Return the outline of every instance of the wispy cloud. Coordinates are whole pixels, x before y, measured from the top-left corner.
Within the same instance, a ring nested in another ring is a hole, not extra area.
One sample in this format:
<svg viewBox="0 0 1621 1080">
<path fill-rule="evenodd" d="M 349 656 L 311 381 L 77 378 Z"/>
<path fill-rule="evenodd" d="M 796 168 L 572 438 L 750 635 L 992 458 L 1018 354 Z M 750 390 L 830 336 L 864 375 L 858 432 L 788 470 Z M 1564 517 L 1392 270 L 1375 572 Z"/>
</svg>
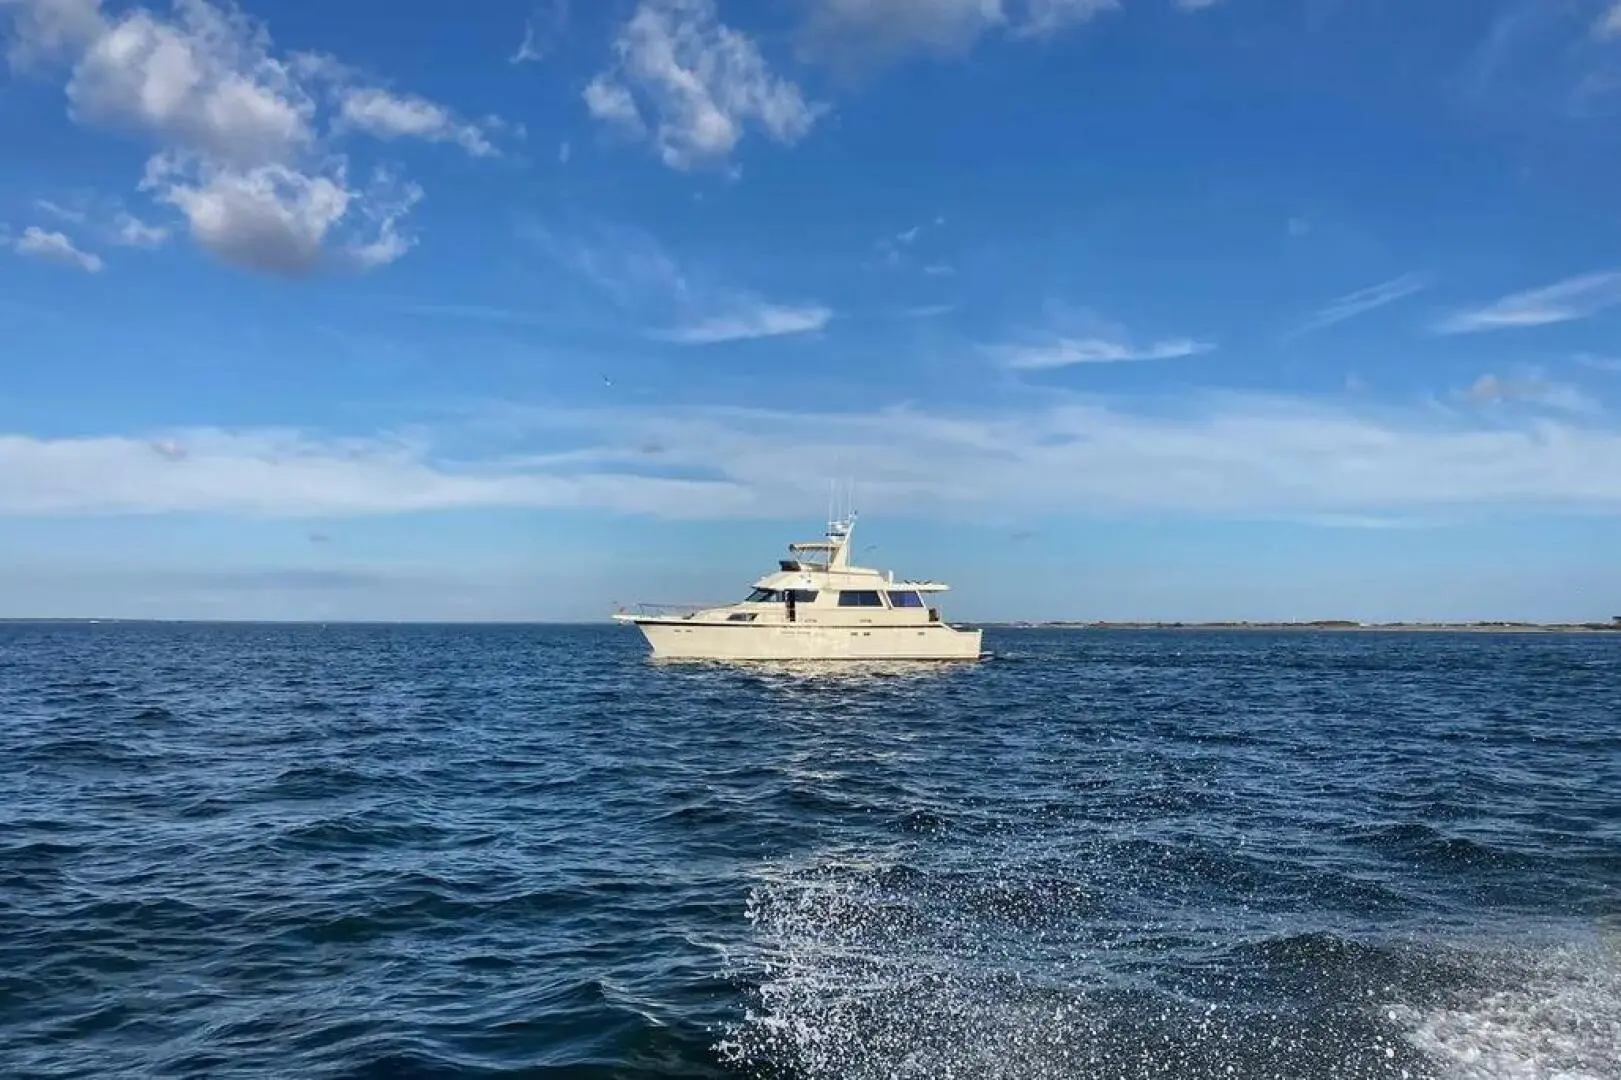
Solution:
<svg viewBox="0 0 1621 1080">
<path fill-rule="evenodd" d="M 1596 355 L 1584 353 L 1576 356 L 1576 362 L 1585 367 L 1597 370 L 1621 372 L 1621 357 Z"/>
<path fill-rule="evenodd" d="M 1061 337 L 1042 344 L 996 345 L 988 347 L 990 354 L 1013 370 L 1048 370 L 1083 364 L 1097 364 L 1169 360 L 1188 357 L 1211 351 L 1215 348 L 1214 344 L 1185 338 L 1166 340 L 1144 346 L 1102 338 L 1075 338 Z"/>
<path fill-rule="evenodd" d="M 1621 35 L 1621 2 L 1615 2 L 1599 18 L 1594 26 L 1594 33 L 1598 36 L 1605 39 L 1612 39 Z"/>
<path fill-rule="evenodd" d="M 567 31 L 570 15 L 570 0 L 550 0 L 550 2 L 537 6 L 525 23 L 524 31 L 519 47 L 509 59 L 510 63 L 517 64 L 540 61 L 547 56 L 553 44 Z"/>
<path fill-rule="evenodd" d="M 763 298 L 750 290 L 720 280 L 704 268 L 685 265 L 649 233 L 632 227 L 598 222 L 572 229 L 555 228 L 532 221 L 523 230 L 561 269 L 615 309 L 617 321 L 636 320 L 641 330 L 656 339 L 689 345 L 708 344 L 812 332 L 823 328 L 836 314 L 824 304 L 809 300 L 782 301 Z"/>
<path fill-rule="evenodd" d="M 1573 277 L 1551 285 L 1510 295 L 1488 305 L 1455 313 L 1438 321 L 1433 328 L 1437 334 L 1459 334 L 1541 326 L 1589 318 L 1608 308 L 1621 303 L 1621 271 L 1603 271 Z"/>
<path fill-rule="evenodd" d="M 813 332 L 824 328 L 834 315 L 831 310 L 820 305 L 800 306 L 781 306 L 744 298 L 729 312 L 704 318 L 690 324 L 656 335 L 672 341 L 687 344 L 709 344 Z"/>
<path fill-rule="evenodd" d="M 1355 514 L 1318 514 L 1296 519 L 1304 523 L 1323 528 L 1380 531 L 1403 529 L 1423 528 L 1434 523 L 1421 519 Z"/>
<path fill-rule="evenodd" d="M 446 107 L 417 95 L 401 94 L 375 87 L 351 87 L 342 92 L 339 118 L 345 126 L 384 140 L 414 138 L 426 141 L 455 143 L 475 157 L 495 156 L 498 152 L 481 125 L 458 118 Z"/>
<path fill-rule="evenodd" d="M 665 165 L 684 170 L 725 160 L 750 126 L 758 129 L 780 144 L 792 144 L 807 134 L 824 109 L 807 101 L 797 84 L 772 73 L 751 37 L 720 22 L 714 0 L 642 0 L 629 20 L 621 27 L 614 44 L 617 61 L 588 84 L 582 95 L 588 110 L 595 118 L 632 137 L 652 141 Z"/>
<path fill-rule="evenodd" d="M 13 248 L 19 254 L 97 274 L 104 269 L 105 263 L 99 255 L 79 250 L 67 236 L 60 232 L 48 231 L 36 226 L 30 226 L 13 242 Z"/>
<path fill-rule="evenodd" d="M 162 245 L 171 236 L 168 226 L 152 224 L 129 212 L 120 199 L 79 192 L 58 200 L 36 199 L 33 205 L 39 211 L 74 227 L 73 231 L 81 235 L 88 234 L 101 243 L 123 247 L 152 248 Z"/>
<path fill-rule="evenodd" d="M 1337 298 L 1305 319 L 1285 336 L 1292 338 L 1323 329 L 1389 305 L 1423 290 L 1430 284 L 1428 277 L 1418 273 L 1408 273 Z"/>
<path fill-rule="evenodd" d="M 441 445 L 466 445 L 456 430 L 406 440 L 382 435 L 342 438 L 287 431 L 197 430 L 60 438 L 0 435 L 0 515 L 197 513 L 326 518 L 499 507 L 575 507 L 679 517 L 771 516 L 826 495 L 802 463 L 835 454 L 861 463 L 863 491 L 895 515 L 936 516 L 988 511 L 1015 515 L 1067 505 L 1078 513 L 1369 518 L 1482 510 L 1621 512 L 1621 432 L 1582 418 L 1496 416 L 1480 422 L 1464 411 L 1359 412 L 1302 399 L 1227 394 L 1186 402 L 1172 414 L 1082 398 L 1058 398 L 1042 409 L 940 412 L 904 407 L 813 413 L 718 407 L 508 409 L 489 425 L 519 440 L 510 454 L 474 462 L 445 455 Z M 659 475 L 649 475 L 647 446 L 658 445 Z M 160 442 L 184 452 L 158 454 Z"/>
<path fill-rule="evenodd" d="M 915 265 L 914 258 L 927 258 L 927 255 L 913 255 L 919 246 L 918 241 L 943 227 L 945 223 L 944 217 L 936 216 L 932 221 L 914 224 L 892 235 L 879 239 L 875 245 L 881 256 L 883 264 L 890 268 L 898 268 L 904 265 Z M 937 257 L 921 265 L 922 273 L 932 275 L 950 273 L 950 267 Z"/>
<path fill-rule="evenodd" d="M 171 231 L 165 226 L 152 225 L 129 213 L 119 213 L 115 220 L 113 242 L 129 247 L 148 248 L 158 247 L 167 241 Z"/>
<path fill-rule="evenodd" d="M 1597 402 L 1575 386 L 1547 380 L 1539 376 L 1511 377 L 1507 379 L 1487 372 L 1462 392 L 1463 399 L 1476 404 L 1497 404 L 1507 402 L 1519 402 L 1572 413 L 1595 414 L 1601 411 Z"/>
<path fill-rule="evenodd" d="M 68 207 L 48 199 L 35 199 L 34 205 L 37 210 L 63 221 L 73 224 L 84 224 L 88 216 L 87 211 L 80 207 Z"/>
</svg>

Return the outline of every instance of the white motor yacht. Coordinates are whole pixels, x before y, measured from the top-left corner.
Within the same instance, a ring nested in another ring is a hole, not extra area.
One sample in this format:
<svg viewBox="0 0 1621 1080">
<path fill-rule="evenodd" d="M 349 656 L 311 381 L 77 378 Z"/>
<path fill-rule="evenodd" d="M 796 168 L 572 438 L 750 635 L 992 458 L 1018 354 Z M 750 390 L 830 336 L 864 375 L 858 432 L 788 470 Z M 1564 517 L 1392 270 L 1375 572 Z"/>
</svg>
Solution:
<svg viewBox="0 0 1621 1080">
<path fill-rule="evenodd" d="M 928 599 L 950 588 L 939 581 L 896 581 L 893 574 L 851 564 L 848 557 L 856 517 L 853 513 L 829 524 L 825 539 L 789 544 L 789 558 L 780 560 L 778 569 L 757 579 L 749 596 L 734 604 L 681 611 L 649 609 L 615 612 L 614 620 L 638 626 L 657 658 L 730 660 L 975 660 L 981 658 L 981 630 L 949 626 Z"/>
</svg>

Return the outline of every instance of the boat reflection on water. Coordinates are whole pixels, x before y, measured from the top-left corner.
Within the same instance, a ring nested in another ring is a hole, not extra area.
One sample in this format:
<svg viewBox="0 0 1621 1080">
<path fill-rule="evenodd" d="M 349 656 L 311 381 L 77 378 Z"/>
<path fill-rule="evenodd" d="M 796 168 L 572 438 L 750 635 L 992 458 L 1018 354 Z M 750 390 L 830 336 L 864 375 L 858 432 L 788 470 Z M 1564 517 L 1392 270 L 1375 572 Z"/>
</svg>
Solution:
<svg viewBox="0 0 1621 1080">
<path fill-rule="evenodd" d="M 820 660 L 706 660 L 652 656 L 647 658 L 650 664 L 663 669 L 697 672 L 744 674 L 799 682 L 832 685 L 867 683 L 884 680 L 924 680 L 937 679 L 969 670 L 976 666 L 976 660 L 941 661 L 937 660 L 842 660 L 835 662 Z"/>
</svg>

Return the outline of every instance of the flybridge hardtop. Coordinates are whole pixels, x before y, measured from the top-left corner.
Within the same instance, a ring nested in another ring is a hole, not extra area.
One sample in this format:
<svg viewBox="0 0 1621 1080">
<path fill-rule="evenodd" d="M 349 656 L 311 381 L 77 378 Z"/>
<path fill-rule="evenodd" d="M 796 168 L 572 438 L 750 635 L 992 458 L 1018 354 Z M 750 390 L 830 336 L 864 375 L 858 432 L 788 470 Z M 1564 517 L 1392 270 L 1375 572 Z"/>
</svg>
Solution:
<svg viewBox="0 0 1621 1080">
<path fill-rule="evenodd" d="M 756 579 L 749 595 L 737 603 L 672 612 L 617 612 L 614 619 L 639 626 L 657 656 L 721 659 L 970 659 L 980 656 L 980 631 L 951 628 L 923 597 L 948 591 L 950 586 L 937 580 L 897 580 L 894 574 L 851 564 L 850 555 L 855 519 L 855 514 L 829 523 L 824 539 L 790 543 L 788 558 L 780 559 L 776 570 Z"/>
</svg>

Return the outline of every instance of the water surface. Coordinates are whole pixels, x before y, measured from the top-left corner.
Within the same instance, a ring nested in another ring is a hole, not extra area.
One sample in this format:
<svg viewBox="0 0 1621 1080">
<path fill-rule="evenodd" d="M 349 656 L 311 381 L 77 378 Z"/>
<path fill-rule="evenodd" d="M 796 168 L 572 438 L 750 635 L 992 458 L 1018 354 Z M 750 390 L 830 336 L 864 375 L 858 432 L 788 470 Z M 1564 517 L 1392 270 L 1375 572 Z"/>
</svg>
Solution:
<svg viewBox="0 0 1621 1080">
<path fill-rule="evenodd" d="M 994 660 L 969 666 L 715 667 L 651 663 L 634 631 L 619 627 L 368 627 L 68 624 L 0 626 L 0 989 L 0 1076 L 338 1077 L 1269 1078 L 1621 1078 L 1621 636 L 989 631 Z"/>
</svg>

